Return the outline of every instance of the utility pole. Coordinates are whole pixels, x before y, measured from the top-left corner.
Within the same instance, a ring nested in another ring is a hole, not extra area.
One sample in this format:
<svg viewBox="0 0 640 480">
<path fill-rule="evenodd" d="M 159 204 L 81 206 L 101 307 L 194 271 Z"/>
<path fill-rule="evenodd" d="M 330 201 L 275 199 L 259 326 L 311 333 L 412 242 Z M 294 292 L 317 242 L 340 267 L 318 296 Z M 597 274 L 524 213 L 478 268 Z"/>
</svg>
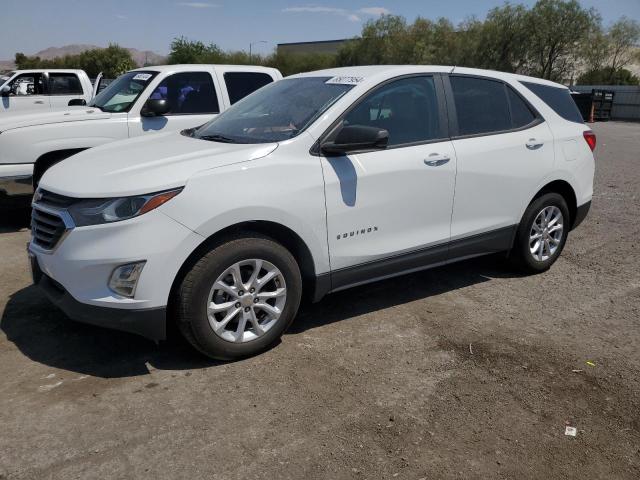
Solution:
<svg viewBox="0 0 640 480">
<path fill-rule="evenodd" d="M 269 42 L 262 40 L 258 40 L 260 41 L 250 42 L 249 47 L 249 63 L 251 63 L 252 57 L 252 46 L 258 44 L 263 43 L 265 44 Z"/>
</svg>

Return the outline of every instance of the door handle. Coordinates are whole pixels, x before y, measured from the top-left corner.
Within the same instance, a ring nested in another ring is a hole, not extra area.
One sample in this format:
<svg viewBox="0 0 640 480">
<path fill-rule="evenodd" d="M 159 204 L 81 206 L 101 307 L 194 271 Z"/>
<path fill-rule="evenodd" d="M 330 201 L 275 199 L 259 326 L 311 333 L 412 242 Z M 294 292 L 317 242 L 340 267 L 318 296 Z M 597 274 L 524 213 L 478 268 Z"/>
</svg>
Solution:
<svg viewBox="0 0 640 480">
<path fill-rule="evenodd" d="M 40 100 L 36 100 L 35 102 L 34 100 L 34 104 L 44 104 L 44 101 Z"/>
<path fill-rule="evenodd" d="M 441 154 L 435 153 L 431 154 L 430 154 L 428 158 L 424 160 L 425 165 L 434 167 L 443 165 L 449 162 L 450 161 L 450 157 Z"/>
<path fill-rule="evenodd" d="M 530 138 L 526 144 L 526 147 L 531 150 L 535 150 L 540 148 L 542 147 L 544 143 L 539 141 L 534 138 Z"/>
</svg>

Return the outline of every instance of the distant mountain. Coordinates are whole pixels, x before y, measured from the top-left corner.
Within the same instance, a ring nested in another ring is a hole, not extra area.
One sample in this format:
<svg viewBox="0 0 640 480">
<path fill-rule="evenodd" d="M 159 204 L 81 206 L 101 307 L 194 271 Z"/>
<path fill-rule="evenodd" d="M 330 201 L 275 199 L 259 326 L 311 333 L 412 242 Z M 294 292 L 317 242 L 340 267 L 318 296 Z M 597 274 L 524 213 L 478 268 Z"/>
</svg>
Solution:
<svg viewBox="0 0 640 480">
<path fill-rule="evenodd" d="M 40 51 L 30 56 L 36 56 L 46 60 L 50 60 L 54 58 L 61 57 L 67 55 L 76 55 L 88 50 L 97 48 L 101 48 L 95 45 L 83 44 L 73 44 L 65 46 L 61 47 L 50 47 Z"/>
<path fill-rule="evenodd" d="M 0 61 L 0 72 L 1 72 L 14 69 L 15 67 L 15 65 L 13 61 Z"/>
<path fill-rule="evenodd" d="M 143 51 L 133 48 L 126 48 L 131 54 L 134 61 L 137 65 L 141 67 L 145 65 L 155 65 L 162 64 L 167 61 L 167 57 L 148 50 L 143 50 Z"/>
<path fill-rule="evenodd" d="M 95 45 L 81 44 L 73 44 L 60 47 L 50 47 L 40 51 L 32 55 L 48 60 L 67 55 L 76 55 L 90 49 L 103 48 Z M 135 48 L 126 48 L 131 54 L 134 61 L 138 66 L 162 64 L 167 57 L 148 50 L 142 51 Z M 16 68 L 12 60 L 5 61 L 0 61 L 0 71 Z"/>
</svg>

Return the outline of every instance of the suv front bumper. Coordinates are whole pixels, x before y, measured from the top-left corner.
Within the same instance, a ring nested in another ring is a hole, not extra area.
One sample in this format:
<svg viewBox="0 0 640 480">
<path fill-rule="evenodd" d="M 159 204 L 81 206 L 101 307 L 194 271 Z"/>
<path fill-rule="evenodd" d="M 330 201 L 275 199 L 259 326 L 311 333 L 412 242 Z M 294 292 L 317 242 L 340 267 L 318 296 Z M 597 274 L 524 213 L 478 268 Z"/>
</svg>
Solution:
<svg viewBox="0 0 640 480">
<path fill-rule="evenodd" d="M 183 263 L 204 238 L 165 215 L 157 209 L 133 219 L 101 225 L 71 228 L 52 250 L 46 250 L 31 241 L 28 248 L 34 283 L 39 286 L 50 300 L 74 320 L 138 334 L 154 340 L 162 340 L 165 336 L 167 303 L 173 283 Z M 114 269 L 121 265 L 143 260 L 147 261 L 138 280 L 135 298 L 123 297 L 110 290 L 108 283 Z"/>
<path fill-rule="evenodd" d="M 50 301 L 64 312 L 70 318 L 80 322 L 102 327 L 123 331 L 140 335 L 154 341 L 166 340 L 166 308 L 164 307 L 134 310 L 130 309 L 103 307 L 81 303 L 72 297 L 63 286 L 43 273 L 39 266 L 37 258 L 30 253 L 31 268 L 34 284 L 40 287 Z"/>
</svg>

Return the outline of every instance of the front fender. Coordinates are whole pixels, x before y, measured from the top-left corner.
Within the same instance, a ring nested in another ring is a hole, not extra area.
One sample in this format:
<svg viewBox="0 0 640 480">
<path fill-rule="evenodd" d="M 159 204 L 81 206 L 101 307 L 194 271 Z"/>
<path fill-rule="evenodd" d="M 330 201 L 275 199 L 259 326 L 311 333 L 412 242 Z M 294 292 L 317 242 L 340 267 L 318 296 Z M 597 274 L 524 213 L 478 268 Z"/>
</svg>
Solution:
<svg viewBox="0 0 640 480">
<path fill-rule="evenodd" d="M 206 238 L 228 227 L 251 221 L 266 221 L 279 224 L 295 232 L 304 242 L 312 255 L 316 274 L 326 273 L 330 270 L 326 231 L 326 214 L 324 196 L 324 185 L 319 161 L 315 158 L 298 161 L 294 158 L 289 161 L 277 155 L 270 156 L 238 165 L 231 165 L 203 172 L 189 179 L 182 193 L 161 207 L 164 213 Z"/>
<path fill-rule="evenodd" d="M 90 148 L 116 140 L 128 138 L 127 120 L 107 121 L 96 120 L 81 122 L 70 122 L 18 128 L 4 131 L 0 136 L 0 164 L 24 164 L 33 163 L 44 154 L 54 151 L 73 149 L 83 149 Z"/>
</svg>

